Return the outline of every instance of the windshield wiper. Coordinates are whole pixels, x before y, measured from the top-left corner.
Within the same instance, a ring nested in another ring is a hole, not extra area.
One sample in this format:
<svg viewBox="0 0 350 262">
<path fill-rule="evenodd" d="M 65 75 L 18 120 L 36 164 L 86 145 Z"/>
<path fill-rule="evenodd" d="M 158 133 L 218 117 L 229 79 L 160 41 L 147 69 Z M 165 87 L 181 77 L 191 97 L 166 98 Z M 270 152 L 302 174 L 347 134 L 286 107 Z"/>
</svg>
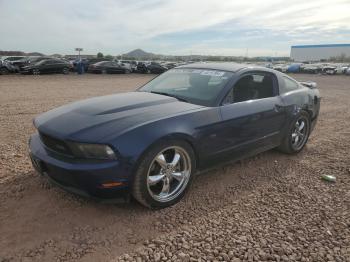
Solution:
<svg viewBox="0 0 350 262">
<path fill-rule="evenodd" d="M 179 97 L 173 94 L 166 93 L 166 92 L 150 91 L 152 93 L 156 94 L 163 95 L 175 98 L 180 101 L 184 102 L 188 102 L 189 101 L 181 97 Z"/>
</svg>

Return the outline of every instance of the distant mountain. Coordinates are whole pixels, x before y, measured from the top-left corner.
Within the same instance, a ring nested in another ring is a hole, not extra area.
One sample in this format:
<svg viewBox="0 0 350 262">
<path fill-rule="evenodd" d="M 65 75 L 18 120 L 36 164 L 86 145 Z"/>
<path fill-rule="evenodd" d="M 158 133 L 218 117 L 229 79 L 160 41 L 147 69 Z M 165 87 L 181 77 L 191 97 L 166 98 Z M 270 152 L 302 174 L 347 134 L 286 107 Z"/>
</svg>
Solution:
<svg viewBox="0 0 350 262">
<path fill-rule="evenodd" d="M 44 56 L 44 54 L 37 52 L 32 52 L 30 53 L 26 53 L 26 55 L 31 56 Z"/>
<path fill-rule="evenodd" d="M 152 53 L 145 52 L 144 50 L 140 49 L 136 49 L 134 50 L 129 52 L 123 55 L 123 56 L 128 57 L 139 59 L 148 59 L 156 57 L 158 55 L 156 55 Z"/>
<path fill-rule="evenodd" d="M 34 52 L 30 53 L 26 53 L 21 51 L 1 51 L 0 49 L 0 56 L 43 56 L 43 54 L 42 53 Z"/>
</svg>

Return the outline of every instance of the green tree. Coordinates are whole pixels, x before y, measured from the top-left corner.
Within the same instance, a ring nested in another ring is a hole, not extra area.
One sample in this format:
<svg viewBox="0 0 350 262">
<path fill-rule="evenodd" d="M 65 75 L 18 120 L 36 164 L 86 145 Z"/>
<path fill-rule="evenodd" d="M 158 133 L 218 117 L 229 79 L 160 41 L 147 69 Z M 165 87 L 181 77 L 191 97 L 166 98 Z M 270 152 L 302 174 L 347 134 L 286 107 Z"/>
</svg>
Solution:
<svg viewBox="0 0 350 262">
<path fill-rule="evenodd" d="M 107 55 L 103 57 L 107 60 L 113 60 L 113 56 L 111 55 Z"/>
<path fill-rule="evenodd" d="M 104 57 L 103 53 L 99 52 L 98 54 L 97 52 L 97 58 L 103 58 Z"/>
</svg>

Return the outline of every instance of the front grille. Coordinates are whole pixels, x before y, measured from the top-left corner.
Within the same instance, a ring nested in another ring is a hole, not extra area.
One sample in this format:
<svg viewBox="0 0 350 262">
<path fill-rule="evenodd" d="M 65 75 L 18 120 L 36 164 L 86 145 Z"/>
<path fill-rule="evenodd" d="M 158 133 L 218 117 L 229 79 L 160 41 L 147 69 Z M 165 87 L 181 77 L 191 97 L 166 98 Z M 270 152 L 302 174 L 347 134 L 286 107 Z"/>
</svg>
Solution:
<svg viewBox="0 0 350 262">
<path fill-rule="evenodd" d="M 58 153 L 63 154 L 68 156 L 73 157 L 73 153 L 65 142 L 61 140 L 50 136 L 39 132 L 41 140 L 47 148 Z"/>
</svg>

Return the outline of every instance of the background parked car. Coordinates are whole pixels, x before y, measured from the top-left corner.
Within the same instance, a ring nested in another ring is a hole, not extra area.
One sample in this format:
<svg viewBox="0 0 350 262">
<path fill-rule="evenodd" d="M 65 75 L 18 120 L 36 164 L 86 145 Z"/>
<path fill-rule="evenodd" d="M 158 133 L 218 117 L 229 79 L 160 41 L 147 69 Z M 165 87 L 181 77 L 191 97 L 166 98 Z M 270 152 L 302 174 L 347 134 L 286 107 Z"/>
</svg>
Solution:
<svg viewBox="0 0 350 262">
<path fill-rule="evenodd" d="M 177 66 L 177 64 L 172 62 L 166 62 L 163 66 L 167 68 L 167 69 L 171 69 Z"/>
<path fill-rule="evenodd" d="M 300 68 L 301 64 L 299 63 L 292 63 L 294 64 L 290 64 L 287 69 L 287 72 L 290 73 L 298 73 L 300 72 Z"/>
<path fill-rule="evenodd" d="M 346 74 L 346 70 L 350 67 L 347 65 L 342 64 L 340 65 L 336 68 L 336 74 Z"/>
<path fill-rule="evenodd" d="M 317 74 L 321 72 L 322 70 L 321 66 L 317 64 L 305 64 L 300 67 L 302 73 L 306 73 Z"/>
<path fill-rule="evenodd" d="M 148 69 L 147 73 L 159 74 L 164 72 L 168 70 L 166 67 L 164 67 L 158 63 L 156 62 L 151 62 L 151 63 L 147 65 L 147 71 Z"/>
<path fill-rule="evenodd" d="M 350 75 L 350 65 L 349 68 L 346 69 L 345 72 L 346 75 Z"/>
<path fill-rule="evenodd" d="M 147 73 L 147 67 L 145 63 L 146 62 L 138 62 L 136 68 L 135 72 L 140 73 Z"/>
<path fill-rule="evenodd" d="M 23 67 L 22 68 L 21 73 L 24 74 L 35 74 L 33 75 L 46 74 L 59 73 L 68 74 L 70 70 L 71 66 L 68 62 L 58 59 L 45 59 L 35 63 L 30 63 L 30 64 Z"/>
<path fill-rule="evenodd" d="M 38 62 L 43 60 L 52 59 L 51 57 L 43 56 L 31 56 L 27 57 L 23 57 L 23 58 L 12 62 L 12 63 L 16 68 L 19 73 L 22 69 L 22 68 L 31 64 L 34 64 Z"/>
<path fill-rule="evenodd" d="M 88 72 L 93 73 L 100 73 L 104 74 L 108 73 L 112 74 L 113 73 L 131 73 L 131 69 L 124 66 L 116 62 L 110 61 L 104 61 L 89 65 Z"/>
<path fill-rule="evenodd" d="M 276 64 L 275 66 L 274 64 L 272 68 L 277 71 L 285 73 L 287 72 L 289 65 L 285 64 Z"/>
<path fill-rule="evenodd" d="M 127 70 L 129 71 L 127 72 L 132 72 L 134 71 L 132 67 L 132 64 L 128 61 L 114 61 L 117 63 L 121 66 L 125 68 Z"/>
<path fill-rule="evenodd" d="M 9 62 L 0 60 L 0 75 L 9 74 L 7 73 L 12 73 L 16 72 L 16 67 L 15 67 L 10 63 Z"/>
<path fill-rule="evenodd" d="M 322 74 L 333 75 L 337 74 L 336 73 L 336 66 L 327 65 L 323 67 L 322 70 Z"/>
<path fill-rule="evenodd" d="M 124 66 L 131 70 L 131 72 L 136 72 L 137 70 L 137 61 L 133 60 L 115 60 L 119 63 L 123 66 Z"/>
</svg>

